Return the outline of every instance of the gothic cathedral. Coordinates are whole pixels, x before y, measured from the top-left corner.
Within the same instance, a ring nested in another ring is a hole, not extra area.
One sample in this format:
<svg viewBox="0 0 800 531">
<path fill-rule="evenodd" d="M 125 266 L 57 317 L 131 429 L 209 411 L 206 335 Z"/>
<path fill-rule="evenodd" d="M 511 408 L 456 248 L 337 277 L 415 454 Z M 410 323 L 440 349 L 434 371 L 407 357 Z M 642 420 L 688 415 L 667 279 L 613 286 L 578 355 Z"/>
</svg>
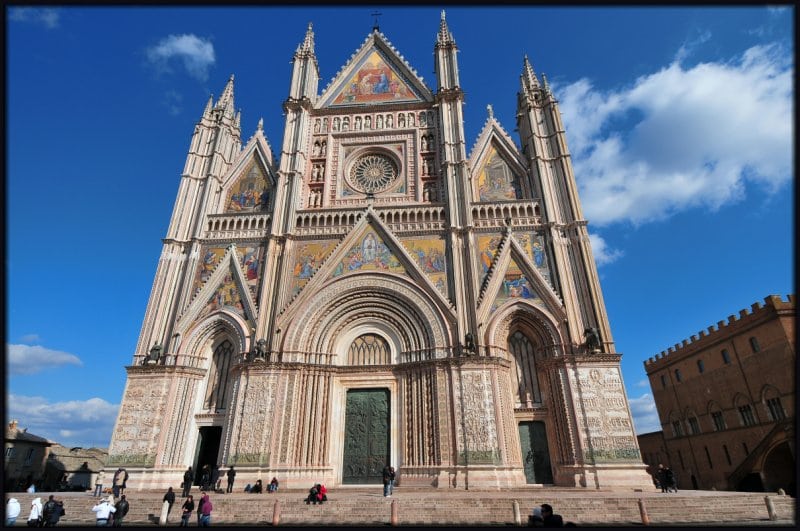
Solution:
<svg viewBox="0 0 800 531">
<path fill-rule="evenodd" d="M 467 156 L 456 44 L 443 14 L 434 47 L 437 89 L 430 89 L 376 27 L 321 94 L 311 25 L 294 55 L 282 148 L 276 161 L 261 124 L 243 147 L 232 76 L 216 103 L 210 98 L 194 131 L 171 218 L 111 442 L 109 467 L 126 466 L 137 489 L 179 485 L 187 467 L 236 465 L 238 485 L 277 477 L 287 487 L 381 483 L 381 469 L 388 463 L 398 469 L 398 484 L 442 488 L 507 488 L 530 484 L 595 488 L 652 486 L 642 463 L 577 190 L 558 105 L 544 78 L 540 82 L 526 56 L 523 62 L 517 112 L 521 151 L 489 110 L 484 128 Z"/>
</svg>

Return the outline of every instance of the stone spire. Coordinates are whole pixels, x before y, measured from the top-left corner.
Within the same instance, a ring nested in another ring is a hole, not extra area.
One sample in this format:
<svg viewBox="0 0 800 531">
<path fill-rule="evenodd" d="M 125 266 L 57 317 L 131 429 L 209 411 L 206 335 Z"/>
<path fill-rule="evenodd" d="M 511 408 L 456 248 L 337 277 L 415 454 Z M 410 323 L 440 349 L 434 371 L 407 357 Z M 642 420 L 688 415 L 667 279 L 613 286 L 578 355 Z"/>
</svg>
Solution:
<svg viewBox="0 0 800 531">
<path fill-rule="evenodd" d="M 224 110 L 226 115 L 233 115 L 234 111 L 234 76 L 232 73 L 217 103 L 215 108 Z"/>
<path fill-rule="evenodd" d="M 209 118 L 211 117 L 211 113 L 213 106 L 213 94 L 210 94 L 205 108 L 203 113 L 203 117 L 205 118 Z"/>
<path fill-rule="evenodd" d="M 260 117 L 258 122 L 257 125 L 257 131 L 263 131 L 263 117 Z"/>
<path fill-rule="evenodd" d="M 523 90 L 531 90 L 539 88 L 539 83 L 532 66 L 526 53 L 525 55 L 524 60 L 523 72 L 521 76 L 523 87 L 522 85 Z"/>
<path fill-rule="evenodd" d="M 446 44 L 456 44 L 454 39 L 449 31 L 446 20 L 445 12 L 446 11 L 442 10 L 441 15 L 440 26 L 437 38 L 437 44 L 441 45 Z"/>
<path fill-rule="evenodd" d="M 487 112 L 489 120 L 494 118 L 493 106 L 491 104 L 487 104 Z"/>
<path fill-rule="evenodd" d="M 309 22 L 305 36 L 303 42 L 298 46 L 297 53 L 309 53 L 314 54 L 314 34 L 312 28 L 312 24 L 313 23 Z"/>
<path fill-rule="evenodd" d="M 234 127 L 238 129 L 240 129 L 241 117 L 241 110 L 238 110 L 235 115 L 234 123 Z"/>
<path fill-rule="evenodd" d="M 551 94 L 550 88 L 545 74 L 543 72 L 542 77 L 542 79 L 543 87 L 545 94 Z"/>
</svg>

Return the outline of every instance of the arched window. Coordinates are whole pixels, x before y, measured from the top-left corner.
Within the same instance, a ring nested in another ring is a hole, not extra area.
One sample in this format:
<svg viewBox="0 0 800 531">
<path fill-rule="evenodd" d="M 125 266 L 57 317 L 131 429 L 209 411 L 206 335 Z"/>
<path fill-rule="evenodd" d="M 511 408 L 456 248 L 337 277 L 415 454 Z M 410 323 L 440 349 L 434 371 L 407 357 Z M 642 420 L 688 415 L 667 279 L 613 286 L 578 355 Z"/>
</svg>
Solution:
<svg viewBox="0 0 800 531">
<path fill-rule="evenodd" d="M 516 361 L 515 366 L 515 382 L 516 401 L 523 406 L 527 404 L 529 400 L 534 403 L 541 403 L 542 401 L 538 376 L 536 369 L 533 343 L 522 333 L 518 331 L 513 333 L 509 339 L 509 350 Z"/>
<path fill-rule="evenodd" d="M 365 334 L 356 338 L 350 346 L 348 353 L 348 365 L 386 365 L 391 363 L 391 351 L 387 342 L 384 338 L 376 334 Z"/>
<path fill-rule="evenodd" d="M 226 406 L 225 402 L 229 379 L 229 371 L 233 355 L 234 347 L 233 343 L 229 340 L 225 339 L 215 348 L 212 357 L 209 373 L 206 395 L 204 404 L 206 408 L 215 412 L 217 411 L 224 410 Z"/>
</svg>

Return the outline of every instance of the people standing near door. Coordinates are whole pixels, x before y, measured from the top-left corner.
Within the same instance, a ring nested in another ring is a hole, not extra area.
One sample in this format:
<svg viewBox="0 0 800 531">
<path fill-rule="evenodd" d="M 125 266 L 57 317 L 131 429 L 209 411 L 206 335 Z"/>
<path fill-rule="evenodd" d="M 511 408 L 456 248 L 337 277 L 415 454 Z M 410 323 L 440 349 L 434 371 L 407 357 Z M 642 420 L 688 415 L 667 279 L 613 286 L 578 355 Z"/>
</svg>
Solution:
<svg viewBox="0 0 800 531">
<path fill-rule="evenodd" d="M 198 525 L 201 527 L 206 527 L 210 526 L 211 514 L 213 507 L 208 494 L 204 494 L 200 501 L 199 518 Z"/>
<path fill-rule="evenodd" d="M 384 468 L 382 473 L 383 485 L 383 497 L 390 497 L 391 487 L 391 467 L 387 464 Z"/>
<path fill-rule="evenodd" d="M 201 490 L 205 491 L 208 490 L 210 482 L 210 468 L 208 464 L 204 464 L 201 470 Z"/>
<path fill-rule="evenodd" d="M 172 487 L 169 487 L 163 498 L 163 502 L 168 503 L 167 512 L 165 522 L 168 522 L 169 514 L 175 501 L 175 494 Z"/>
<path fill-rule="evenodd" d="M 183 503 L 182 508 L 181 522 L 180 525 L 182 527 L 189 527 L 189 519 L 194 510 L 195 506 L 192 495 L 188 495 L 187 500 Z"/>
<path fill-rule="evenodd" d="M 183 485 L 182 483 L 183 488 L 182 497 L 186 498 L 189 494 L 192 484 L 194 480 L 194 473 L 190 465 L 184 474 L 183 479 Z"/>
<path fill-rule="evenodd" d="M 215 492 L 219 490 L 220 473 L 219 469 L 219 465 L 213 464 L 211 471 L 211 489 Z"/>
<path fill-rule="evenodd" d="M 396 474 L 395 469 L 394 467 L 390 467 L 390 486 L 389 491 L 390 497 L 393 493 L 393 488 L 395 484 Z"/>
<path fill-rule="evenodd" d="M 232 493 L 236 472 L 232 464 L 227 472 L 227 486 L 226 493 Z"/>
</svg>

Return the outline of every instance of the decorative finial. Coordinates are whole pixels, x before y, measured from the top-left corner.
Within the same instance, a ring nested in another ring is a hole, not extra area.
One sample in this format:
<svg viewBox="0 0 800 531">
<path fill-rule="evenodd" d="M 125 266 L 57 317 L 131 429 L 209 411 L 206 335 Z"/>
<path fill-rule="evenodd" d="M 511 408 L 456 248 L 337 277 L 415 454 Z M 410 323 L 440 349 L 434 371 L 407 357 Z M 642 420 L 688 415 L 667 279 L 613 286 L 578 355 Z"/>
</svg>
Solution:
<svg viewBox="0 0 800 531">
<path fill-rule="evenodd" d="M 376 11 L 370 14 L 375 18 L 373 27 L 373 31 L 376 32 L 380 31 L 378 21 L 378 17 L 382 15 L 382 13 Z"/>
<path fill-rule="evenodd" d="M 487 104 L 487 108 L 488 116 L 491 120 L 492 119 L 494 118 L 493 108 L 491 104 Z"/>
<path fill-rule="evenodd" d="M 258 122 L 257 125 L 257 131 L 263 131 L 263 117 L 261 117 Z"/>
</svg>

